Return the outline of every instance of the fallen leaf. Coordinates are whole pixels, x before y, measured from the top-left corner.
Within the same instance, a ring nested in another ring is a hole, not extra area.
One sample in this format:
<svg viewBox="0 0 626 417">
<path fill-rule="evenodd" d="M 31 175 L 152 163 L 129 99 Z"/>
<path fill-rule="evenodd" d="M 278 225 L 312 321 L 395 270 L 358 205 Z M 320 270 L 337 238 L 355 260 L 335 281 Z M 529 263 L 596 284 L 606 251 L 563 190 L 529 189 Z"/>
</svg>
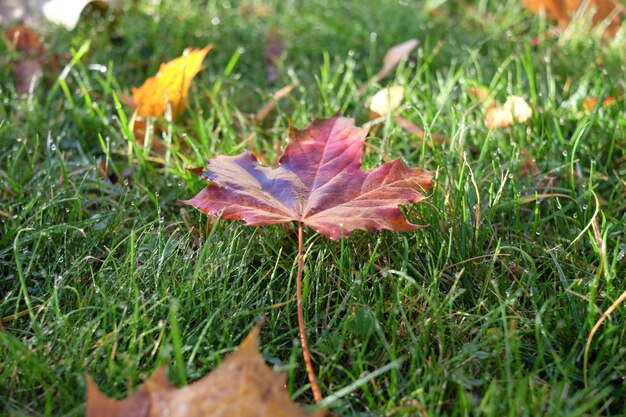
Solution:
<svg viewBox="0 0 626 417">
<path fill-rule="evenodd" d="M 586 110 L 590 110 L 594 108 L 597 104 L 599 100 L 597 97 L 591 97 L 593 98 L 588 98 L 584 100 L 582 104 L 584 109 Z M 615 103 L 617 99 L 623 98 L 623 94 L 621 94 L 616 97 L 610 96 L 606 98 L 602 101 L 602 107 L 605 107 L 611 105 Z"/>
<path fill-rule="evenodd" d="M 504 128 L 513 125 L 515 122 L 522 123 L 526 122 L 532 115 L 532 109 L 522 97 L 516 96 L 509 96 L 503 106 L 494 105 L 488 108 L 485 117 L 485 124 L 489 129 Z"/>
<path fill-rule="evenodd" d="M 399 158 L 367 171 L 361 169 L 362 148 L 369 130 L 355 127 L 353 119 L 336 116 L 329 119 L 316 120 L 304 130 L 293 130 L 285 151 L 276 168 L 260 166 L 254 156 L 248 152 L 235 156 L 219 156 L 208 161 L 202 176 L 211 183 L 196 196 L 184 202 L 207 214 L 222 213 L 222 218 L 243 220 L 250 226 L 288 223 L 293 221 L 304 224 L 334 240 L 338 240 L 356 230 L 374 231 L 382 229 L 408 231 L 420 227 L 409 222 L 399 209 L 399 205 L 419 202 L 426 198 L 424 191 L 431 188 L 434 173 L 420 168 L 410 168 Z"/>
<path fill-rule="evenodd" d="M 84 9 L 88 4 L 92 3 L 100 7 L 110 7 L 113 9 L 119 8 L 124 0 L 2 0 L 0 3 L 0 24 L 9 23 L 16 21 L 26 22 L 29 25 L 36 25 L 42 20 L 46 20 L 50 22 L 62 25 L 70 30 L 75 28 Z"/>
<path fill-rule="evenodd" d="M 147 120 L 136 118 L 129 120 L 129 126 L 137 143 L 142 146 L 145 146 L 146 139 L 146 135 L 148 132 L 148 125 Z M 151 145 L 151 149 L 160 155 L 165 155 L 167 150 L 166 146 L 158 137 L 159 133 L 161 132 L 158 126 L 154 123 L 149 126 L 152 130 L 150 139 Z"/>
<path fill-rule="evenodd" d="M 583 15 L 590 13 L 592 16 L 591 21 L 594 26 L 599 24 L 609 19 L 605 32 L 606 36 L 610 37 L 614 37 L 621 27 L 621 16 L 624 11 L 624 7 L 615 0 L 521 0 L 522 6 L 536 13 L 544 11 L 549 18 L 556 20 L 560 27 L 567 26 L 575 14 Z"/>
<path fill-rule="evenodd" d="M 389 49 L 384 57 L 383 62 L 383 67 L 374 77 L 374 81 L 379 81 L 383 78 L 404 59 L 408 56 L 411 51 L 417 47 L 418 43 L 417 39 L 411 39 Z"/>
<path fill-rule="evenodd" d="M 239 13 L 246 17 L 264 17 L 270 14 L 271 10 L 269 6 L 265 5 L 262 1 L 258 0 L 245 0 L 240 3 L 239 8 Z"/>
<path fill-rule="evenodd" d="M 484 105 L 489 106 L 493 100 L 491 94 L 487 88 L 479 85 L 474 85 L 476 86 L 471 86 L 467 88 L 468 94 L 474 97 Z"/>
<path fill-rule="evenodd" d="M 277 417 L 321 417 L 327 414 L 325 410 L 318 410 L 312 413 L 305 412 L 289 399 L 285 386 L 286 374 L 274 374 L 266 364 L 257 347 L 259 330 L 256 326 L 235 351 L 228 355 L 220 365 L 210 373 L 198 381 L 182 388 L 176 388 L 167 380 L 165 367 L 161 367 L 132 394 L 122 400 L 114 400 L 101 393 L 92 379 L 87 377 L 87 417 Z"/>
<path fill-rule="evenodd" d="M 519 0 L 522 6 L 535 13 L 545 12 L 546 16 L 557 21 L 559 24 L 566 25 L 569 21 L 571 12 L 576 10 L 581 2 L 577 0 Z"/>
<path fill-rule="evenodd" d="M 13 69 L 16 79 L 16 90 L 18 95 L 31 95 L 37 87 L 43 75 L 43 70 L 41 64 L 38 60 L 30 59 L 18 59 L 13 62 Z"/>
<path fill-rule="evenodd" d="M 426 135 L 425 131 L 414 123 L 407 119 L 403 117 L 399 116 L 394 116 L 393 119 L 400 127 L 409 133 L 416 135 L 419 139 L 424 140 Z M 444 143 L 449 141 L 448 138 L 443 135 L 436 133 L 431 132 L 431 137 L 435 144 L 439 144 Z"/>
<path fill-rule="evenodd" d="M 46 51 L 40 36 L 26 26 L 20 25 L 12 27 L 6 28 L 4 33 L 9 44 L 8 47 L 15 52 L 17 56 L 14 60 L 12 65 L 14 74 L 16 79 L 16 90 L 18 95 L 28 95 L 32 94 L 38 85 L 43 75 L 44 58 L 43 57 Z"/>
<path fill-rule="evenodd" d="M 266 38 L 266 45 L 263 56 L 266 67 L 266 80 L 271 85 L 275 84 L 277 77 L 277 63 L 280 59 L 284 51 L 284 43 L 276 27 L 272 27 L 269 31 Z"/>
<path fill-rule="evenodd" d="M 204 58 L 213 45 L 208 45 L 203 49 L 186 49 L 182 56 L 161 65 L 159 72 L 153 77 L 148 78 L 141 87 L 132 89 L 133 100 L 139 115 L 145 117 L 149 116 L 158 117 L 164 115 L 168 102 L 171 106 L 172 114 L 174 118 L 184 110 L 189 88 L 194 77 L 200 71 Z"/>
<path fill-rule="evenodd" d="M 5 34 L 13 50 L 15 50 L 26 54 L 32 57 L 37 57 L 46 52 L 40 36 L 25 25 L 19 25 L 17 26 L 9 27 L 5 29 Z"/>
<path fill-rule="evenodd" d="M 254 122 L 258 124 L 265 119 L 270 112 L 275 108 L 277 102 L 282 99 L 288 96 L 291 92 L 295 86 L 292 84 L 290 84 L 276 91 L 273 95 L 271 100 L 269 101 L 258 110 L 254 117 Z"/>
<path fill-rule="evenodd" d="M 400 86 L 391 86 L 380 90 L 374 95 L 370 101 L 369 106 L 370 111 L 377 117 L 386 115 L 399 107 L 404 99 L 405 91 L 404 87 Z"/>
</svg>

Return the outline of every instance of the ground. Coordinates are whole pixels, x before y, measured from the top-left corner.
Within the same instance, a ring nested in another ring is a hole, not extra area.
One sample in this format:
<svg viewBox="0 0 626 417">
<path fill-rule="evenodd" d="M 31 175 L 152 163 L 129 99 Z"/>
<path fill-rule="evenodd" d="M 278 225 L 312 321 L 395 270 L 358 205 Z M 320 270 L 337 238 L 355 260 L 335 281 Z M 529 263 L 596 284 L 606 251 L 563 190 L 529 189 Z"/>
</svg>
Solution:
<svg viewBox="0 0 626 417">
<path fill-rule="evenodd" d="M 517 1 L 240 1 L 131 1 L 121 13 L 91 11 L 74 31 L 41 26 L 48 47 L 67 65 L 62 77 L 49 73 L 32 97 L 17 98 L 10 58 L 3 49 L 0 70 L 0 318 L 0 413 L 12 416 L 78 416 L 84 413 L 85 374 L 90 373 L 106 394 L 120 399 L 162 363 L 170 365 L 170 377 L 178 386 L 196 380 L 218 365 L 262 317 L 261 350 L 271 367 L 288 374 L 287 389 L 297 403 L 312 403 L 298 339 L 295 296 L 296 252 L 292 227 L 246 227 L 240 222 L 210 218 L 181 203 L 201 190 L 205 181 L 188 171 L 216 155 L 253 150 L 271 162 L 287 141 L 290 123 L 301 129 L 315 119 L 340 114 L 368 124 L 367 100 L 383 86 L 400 85 L 406 88 L 405 104 L 396 112 L 426 130 L 424 140 L 404 130 L 389 116 L 372 128 L 363 162 L 369 168 L 394 157 L 438 173 L 429 200 L 404 209 L 411 220 L 427 227 L 407 233 L 357 233 L 338 243 L 306 230 L 305 311 L 312 353 L 323 394 L 336 395 L 330 406 L 340 416 L 572 416 L 621 415 L 626 407 L 626 330 L 623 306 L 612 312 L 584 350 L 593 325 L 624 291 L 626 268 L 626 114 L 623 96 L 614 105 L 584 109 L 584 99 L 617 96 L 626 89 L 624 33 L 614 41 L 576 27 L 558 36 L 544 36 L 552 22 L 523 10 Z M 133 110 L 119 100 L 189 46 L 202 47 L 214 44 L 192 86 L 186 110 L 173 124 L 160 120 L 165 151 L 140 144 L 126 127 Z M 524 96 L 533 109 L 531 121 L 492 131 L 485 126 L 483 105 L 468 93 L 468 87 L 484 85 L 500 104 L 510 95 Z M 274 26 L 284 41 L 285 51 L 278 63 L 276 84 L 267 83 L 263 57 L 266 35 Z M 410 38 L 418 39 L 420 45 L 384 79 L 371 82 L 389 48 Z M 296 88 L 256 127 L 250 118 L 278 89 L 290 83 Z"/>
</svg>

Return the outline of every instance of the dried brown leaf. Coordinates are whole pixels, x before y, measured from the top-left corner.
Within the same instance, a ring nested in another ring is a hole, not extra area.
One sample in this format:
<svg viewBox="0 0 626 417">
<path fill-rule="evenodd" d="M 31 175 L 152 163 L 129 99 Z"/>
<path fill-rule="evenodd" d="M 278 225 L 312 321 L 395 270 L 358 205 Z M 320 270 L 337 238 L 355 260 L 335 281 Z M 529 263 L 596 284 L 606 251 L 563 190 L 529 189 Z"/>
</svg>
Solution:
<svg viewBox="0 0 626 417">
<path fill-rule="evenodd" d="M 38 57 L 44 53 L 45 53 L 45 48 L 39 35 L 24 25 L 19 25 L 17 26 L 9 27 L 5 29 L 5 34 L 13 49 L 31 56 L 32 57 Z"/>
<path fill-rule="evenodd" d="M 285 386 L 285 375 L 275 374 L 266 364 L 257 347 L 259 330 L 256 326 L 235 351 L 227 356 L 221 365 L 200 380 L 190 385 L 180 388 L 173 387 L 167 380 L 164 367 L 159 368 L 137 391 L 122 400 L 110 399 L 100 392 L 91 378 L 87 378 L 87 417 L 273 417 L 322 417 L 326 415 L 326 410 L 318 410 L 312 413 L 305 412 L 289 399 Z"/>
<path fill-rule="evenodd" d="M 258 124 L 264 120 L 267 116 L 275 107 L 277 102 L 282 99 L 288 96 L 291 92 L 295 86 L 292 83 L 276 91 L 273 95 L 272 99 L 262 106 L 257 112 L 254 117 L 254 122 Z"/>
<path fill-rule="evenodd" d="M 411 121 L 403 117 L 399 116 L 394 116 L 393 119 L 400 127 L 409 133 L 417 136 L 420 140 L 424 140 L 426 133 L 422 128 Z M 449 141 L 448 138 L 443 135 L 436 133 L 431 132 L 431 136 L 435 144 L 439 144 L 444 143 Z"/>
<path fill-rule="evenodd" d="M 16 79 L 16 90 L 19 95 L 32 94 L 37 87 L 43 75 L 43 71 L 40 61 L 33 59 L 18 59 L 13 62 L 13 69 Z"/>
<path fill-rule="evenodd" d="M 417 47 L 418 43 L 417 39 L 411 39 L 389 49 L 385 56 L 383 60 L 383 67 L 374 77 L 374 81 L 379 81 L 383 78 L 388 75 L 390 71 L 398 65 L 402 60 L 408 56 L 411 51 Z"/>
<path fill-rule="evenodd" d="M 263 57 L 266 67 L 266 79 L 269 84 L 272 85 L 277 81 L 277 64 L 281 57 L 284 51 L 284 43 L 277 27 L 272 27 L 268 32 L 266 39 L 266 44 Z"/>
</svg>

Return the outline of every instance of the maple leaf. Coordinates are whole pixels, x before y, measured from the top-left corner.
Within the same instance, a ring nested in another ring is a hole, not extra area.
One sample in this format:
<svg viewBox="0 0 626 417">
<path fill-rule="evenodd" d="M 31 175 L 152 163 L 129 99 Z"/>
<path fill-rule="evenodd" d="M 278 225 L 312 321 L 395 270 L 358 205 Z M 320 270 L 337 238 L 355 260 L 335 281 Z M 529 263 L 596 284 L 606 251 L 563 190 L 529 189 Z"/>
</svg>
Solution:
<svg viewBox="0 0 626 417">
<path fill-rule="evenodd" d="M 247 152 L 237 156 L 218 156 L 208 162 L 202 176 L 212 182 L 194 198 L 184 201 L 205 213 L 215 214 L 222 212 L 222 218 L 243 220 L 249 225 L 263 225 L 285 223 L 295 221 L 304 224 L 334 240 L 338 240 L 356 230 L 374 231 L 382 229 L 406 231 L 420 227 L 409 222 L 399 209 L 399 205 L 419 202 L 425 198 L 424 191 L 432 187 L 433 172 L 418 168 L 410 168 L 398 158 L 366 172 L 361 169 L 361 152 L 368 130 L 355 127 L 353 119 L 337 117 L 316 120 L 306 129 L 292 132 L 292 139 L 275 168 L 260 166 L 254 156 Z"/>
<path fill-rule="evenodd" d="M 153 77 L 148 78 L 141 87 L 132 89 L 133 100 L 139 115 L 144 116 L 160 117 L 164 114 L 168 103 L 171 104 L 172 114 L 174 118 L 184 110 L 189 88 L 194 77 L 200 71 L 204 58 L 212 47 L 209 43 L 204 49 L 186 49 L 182 56 L 161 65 L 159 72 Z"/>
<path fill-rule="evenodd" d="M 325 410 L 318 410 L 312 413 L 306 413 L 290 400 L 285 387 L 286 374 L 275 374 L 266 364 L 257 347 L 259 328 L 255 327 L 237 349 L 224 359 L 223 363 L 206 376 L 192 384 L 181 388 L 176 388 L 167 380 L 165 367 L 161 367 L 132 394 L 122 400 L 114 400 L 101 393 L 92 379 L 87 377 L 87 417 L 240 417 L 322 417 L 327 414 Z"/>
<path fill-rule="evenodd" d="M 427 197 L 422 193 L 431 187 L 434 173 L 420 168 L 410 168 L 399 159 L 388 162 L 375 169 L 363 171 L 361 167 L 362 149 L 368 130 L 355 127 L 353 119 L 336 116 L 329 119 L 315 120 L 307 129 L 291 131 L 292 140 L 288 144 L 276 167 L 261 166 L 252 153 L 246 152 L 238 156 L 218 156 L 208 162 L 202 175 L 211 183 L 196 196 L 184 202 L 208 214 L 222 213 L 222 217 L 228 219 L 240 219 L 253 226 L 285 223 L 294 221 L 298 223 L 298 266 L 296 278 L 296 300 L 300 339 L 308 376 L 315 401 L 321 402 L 321 391 L 316 381 L 307 339 L 302 305 L 303 245 L 303 224 L 334 240 L 338 240 L 356 230 L 376 231 L 382 229 L 406 231 L 420 227 L 409 222 L 397 206 L 419 202 Z"/>
</svg>

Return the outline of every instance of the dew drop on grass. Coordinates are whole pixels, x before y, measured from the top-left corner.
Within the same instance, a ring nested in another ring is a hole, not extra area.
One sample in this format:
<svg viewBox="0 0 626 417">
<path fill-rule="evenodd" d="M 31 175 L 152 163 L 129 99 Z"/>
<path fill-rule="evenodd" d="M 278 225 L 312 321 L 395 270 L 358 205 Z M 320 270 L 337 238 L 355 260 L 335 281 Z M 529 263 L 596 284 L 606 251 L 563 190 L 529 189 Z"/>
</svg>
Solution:
<svg viewBox="0 0 626 417">
<path fill-rule="evenodd" d="M 626 245 L 624 244 L 620 244 L 620 251 L 617 256 L 616 259 L 617 261 L 621 261 L 626 255 Z"/>
<path fill-rule="evenodd" d="M 574 212 L 573 217 L 574 218 L 576 219 L 578 217 L 576 212 L 575 214 Z"/>
<path fill-rule="evenodd" d="M 585 203 L 582 207 L 583 210 L 587 210 L 588 209 L 588 205 L 586 204 Z"/>
</svg>

